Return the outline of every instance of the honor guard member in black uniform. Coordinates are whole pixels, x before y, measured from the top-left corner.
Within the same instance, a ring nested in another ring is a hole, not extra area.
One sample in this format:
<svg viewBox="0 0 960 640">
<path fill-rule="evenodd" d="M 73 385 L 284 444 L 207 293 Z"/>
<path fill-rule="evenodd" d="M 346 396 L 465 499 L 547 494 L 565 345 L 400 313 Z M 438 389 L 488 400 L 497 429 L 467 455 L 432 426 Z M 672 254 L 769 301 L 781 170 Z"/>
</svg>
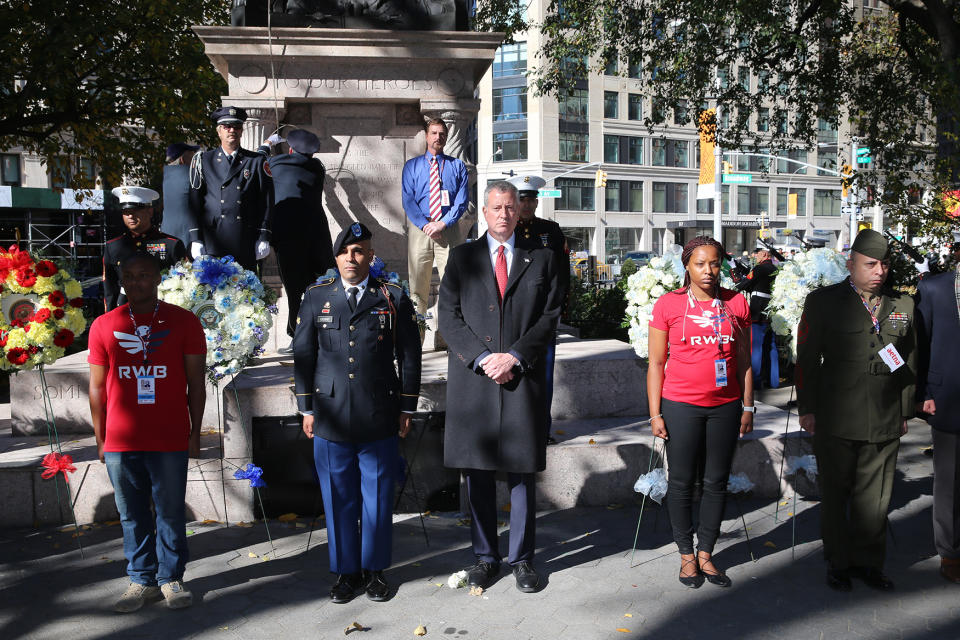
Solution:
<svg viewBox="0 0 960 640">
<path fill-rule="evenodd" d="M 151 223 L 154 212 L 153 202 L 160 196 L 157 192 L 148 188 L 132 186 L 121 186 L 112 190 L 113 195 L 118 198 L 122 211 L 122 219 L 126 230 L 120 235 L 108 241 L 104 246 L 103 261 L 103 274 L 105 311 L 109 311 L 126 302 L 120 276 L 120 264 L 128 257 L 138 252 L 144 252 L 156 256 L 163 270 L 188 256 L 181 240 L 158 231 Z"/>
<path fill-rule="evenodd" d="M 288 153 L 271 157 L 268 162 L 273 179 L 274 201 L 271 242 L 275 250 L 289 309 L 287 331 L 289 336 L 293 336 L 302 296 L 308 286 L 334 266 L 329 227 L 322 203 L 325 168 L 321 161 L 313 156 L 319 149 L 320 143 L 316 135 L 306 130 L 296 129 L 287 134 Z M 281 353 L 292 353 L 292 349 L 280 349 Z"/>
<path fill-rule="evenodd" d="M 393 485 L 399 470 L 398 436 L 405 437 L 410 428 L 411 415 L 417 408 L 421 368 L 421 349 L 418 326 L 412 302 L 399 286 L 377 280 L 369 274 L 374 255 L 369 229 L 356 222 L 341 231 L 334 245 L 338 274 L 321 279 L 304 293 L 293 341 L 296 397 L 305 434 L 314 441 L 314 457 L 326 514 L 330 570 L 338 576 L 329 596 L 336 603 L 345 603 L 365 590 L 370 600 L 385 601 L 391 592 L 382 572 L 391 565 Z"/>
<path fill-rule="evenodd" d="M 190 241 L 191 216 L 189 200 L 190 190 L 189 169 L 193 156 L 201 147 L 178 142 L 168 146 L 166 153 L 166 164 L 163 176 L 163 210 L 160 230 L 182 241 L 185 247 Z"/>
<path fill-rule="evenodd" d="M 269 234 L 272 203 L 272 186 L 266 163 L 266 155 L 240 148 L 241 132 L 247 113 L 239 107 L 223 107 L 211 113 L 211 118 L 216 124 L 221 146 L 204 152 L 191 165 L 191 192 L 190 205 L 192 221 L 190 232 L 190 253 L 195 258 L 201 255 L 222 256 L 230 255 L 246 269 L 255 270 L 257 261 L 269 256 Z"/>
<path fill-rule="evenodd" d="M 508 181 L 518 189 L 518 211 L 519 215 L 516 231 L 516 246 L 529 250 L 544 249 L 554 252 L 561 267 L 558 280 L 565 306 L 570 284 L 569 249 L 565 238 L 558 223 L 535 215 L 539 203 L 538 196 L 539 190 L 547 183 L 542 177 L 534 175 L 516 176 Z M 556 331 L 554 338 L 549 344 L 546 357 L 547 381 L 546 401 L 547 405 L 547 422 L 548 444 L 555 441 L 549 436 L 552 420 L 550 416 L 550 410 L 552 406 L 554 371 L 556 351 Z"/>
<path fill-rule="evenodd" d="M 754 377 L 754 390 L 761 389 L 765 385 L 776 389 L 779 385 L 779 358 L 775 342 L 774 333 L 765 314 L 765 310 L 770 301 L 773 282 L 777 269 L 773 262 L 769 249 L 765 246 L 759 245 L 754 250 L 755 265 L 749 275 L 737 284 L 737 289 L 742 292 L 749 292 L 752 329 L 752 369 Z"/>
</svg>

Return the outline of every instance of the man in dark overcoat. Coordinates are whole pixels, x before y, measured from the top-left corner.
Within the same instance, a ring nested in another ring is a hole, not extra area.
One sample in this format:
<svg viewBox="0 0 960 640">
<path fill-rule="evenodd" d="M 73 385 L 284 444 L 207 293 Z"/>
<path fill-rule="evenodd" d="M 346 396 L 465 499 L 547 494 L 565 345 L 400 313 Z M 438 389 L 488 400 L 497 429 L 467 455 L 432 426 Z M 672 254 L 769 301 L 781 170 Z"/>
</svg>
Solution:
<svg viewBox="0 0 960 640">
<path fill-rule="evenodd" d="M 925 277 L 919 283 L 916 309 L 917 315 L 919 363 L 917 397 L 927 421 L 932 426 L 934 479 L 933 494 L 933 521 L 935 546 L 941 558 L 941 576 L 950 581 L 960 584 L 960 378 L 957 367 L 960 357 L 960 265 L 953 270 Z"/>
<path fill-rule="evenodd" d="M 884 236 L 868 228 L 856 235 L 847 264 L 851 276 L 838 283 L 812 291 L 807 297 L 797 332 L 797 358 L 795 376 L 800 426 L 812 435 L 821 493 L 821 530 L 827 569 L 827 586 L 844 592 L 852 589 L 851 576 L 859 577 L 870 587 L 890 591 L 894 584 L 884 573 L 887 515 L 893 485 L 900 437 L 907 432 L 907 420 L 915 415 L 916 345 L 913 298 L 883 286 L 889 274 L 889 248 Z"/>
<path fill-rule="evenodd" d="M 515 239 L 518 212 L 517 189 L 507 182 L 494 182 L 485 190 L 483 212 L 489 229 L 479 240 L 453 248 L 439 292 L 439 329 L 449 348 L 444 462 L 447 467 L 462 469 L 466 477 L 475 563 L 468 572 L 468 584 L 484 588 L 498 574 L 501 558 L 497 542 L 496 472 L 506 472 L 511 493 L 509 562 L 521 592 L 536 591 L 540 580 L 532 564 L 535 546 L 535 473 L 546 468 L 546 353 L 560 312 L 561 298 L 558 261 L 552 251 L 523 249 Z"/>
<path fill-rule="evenodd" d="M 169 145 L 166 151 L 166 164 L 163 171 L 163 210 L 160 231 L 178 239 L 187 247 L 190 243 L 191 215 L 189 198 L 191 190 L 189 172 L 193 157 L 200 147 L 180 142 Z"/>
<path fill-rule="evenodd" d="M 332 244 L 327 219 L 322 204 L 325 169 L 321 161 L 313 156 L 319 149 L 320 143 L 316 135 L 303 129 L 295 129 L 287 135 L 289 153 L 271 157 L 268 162 L 273 179 L 274 196 L 271 241 L 275 250 L 288 305 L 287 334 L 292 337 L 302 297 L 307 287 L 334 265 L 334 257 L 330 248 Z"/>
<path fill-rule="evenodd" d="M 192 164 L 190 202 L 191 219 L 189 252 L 195 258 L 205 255 L 220 257 L 230 255 L 246 269 L 255 270 L 258 262 L 269 255 L 270 218 L 272 209 L 273 192 L 264 154 L 247 150 L 240 146 L 243 125 L 247 116 L 244 109 L 237 107 L 222 107 L 211 114 L 221 142 L 219 147 L 202 153 L 199 161 Z"/>
</svg>

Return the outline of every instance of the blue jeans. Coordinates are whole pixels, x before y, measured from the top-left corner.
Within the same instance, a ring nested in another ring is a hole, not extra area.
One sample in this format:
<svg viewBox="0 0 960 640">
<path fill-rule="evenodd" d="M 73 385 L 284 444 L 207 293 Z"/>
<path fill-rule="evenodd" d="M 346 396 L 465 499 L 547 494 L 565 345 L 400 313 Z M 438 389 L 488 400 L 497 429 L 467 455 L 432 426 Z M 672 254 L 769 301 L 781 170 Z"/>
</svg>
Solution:
<svg viewBox="0 0 960 640">
<path fill-rule="evenodd" d="M 187 451 L 170 452 L 105 452 L 104 457 L 108 473 L 115 492 L 115 500 L 122 524 L 124 555 L 128 562 L 127 572 L 132 582 L 148 586 L 155 586 L 182 579 L 188 557 L 185 523 L 185 497 L 188 455 Z M 151 512 L 151 498 L 156 516 Z"/>
</svg>

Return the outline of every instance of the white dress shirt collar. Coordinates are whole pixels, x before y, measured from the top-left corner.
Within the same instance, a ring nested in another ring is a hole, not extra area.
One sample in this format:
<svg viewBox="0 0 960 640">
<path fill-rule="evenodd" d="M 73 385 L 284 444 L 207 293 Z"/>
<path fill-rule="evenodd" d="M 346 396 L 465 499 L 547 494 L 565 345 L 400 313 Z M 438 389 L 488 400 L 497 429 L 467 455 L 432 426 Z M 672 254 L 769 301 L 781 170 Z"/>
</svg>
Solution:
<svg viewBox="0 0 960 640">
<path fill-rule="evenodd" d="M 507 268 L 508 276 L 511 270 L 515 250 L 515 243 L 516 233 L 512 234 L 504 244 L 499 242 L 491 236 L 488 231 L 486 236 L 489 254 L 494 270 L 496 269 L 496 262 L 498 250 L 501 245 L 504 247 L 504 252 Z"/>
<path fill-rule="evenodd" d="M 347 291 L 350 287 L 354 287 L 358 288 L 357 299 L 358 303 L 362 297 L 368 284 L 369 278 L 369 274 L 363 281 L 357 284 L 348 284 L 341 276 L 341 282 L 343 286 L 344 290 L 344 294 L 349 298 L 349 294 Z"/>
</svg>

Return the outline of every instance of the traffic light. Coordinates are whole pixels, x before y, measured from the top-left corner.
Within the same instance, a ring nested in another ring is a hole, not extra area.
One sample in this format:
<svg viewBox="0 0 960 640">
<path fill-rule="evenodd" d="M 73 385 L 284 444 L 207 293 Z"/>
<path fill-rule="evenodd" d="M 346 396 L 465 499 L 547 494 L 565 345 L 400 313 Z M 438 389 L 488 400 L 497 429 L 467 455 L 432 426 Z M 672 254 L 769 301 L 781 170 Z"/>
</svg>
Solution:
<svg viewBox="0 0 960 640">
<path fill-rule="evenodd" d="M 599 188 L 601 187 L 605 187 L 607 183 L 607 172 L 601 169 L 598 169 L 595 174 L 595 187 Z"/>
<path fill-rule="evenodd" d="M 842 196 L 844 198 L 848 197 L 849 190 L 853 182 L 853 168 L 848 162 L 841 167 L 841 174 Z"/>
<path fill-rule="evenodd" d="M 858 233 L 863 230 L 866 229 L 872 229 L 872 223 L 867 221 L 862 221 L 857 223 L 857 229 Z"/>
<path fill-rule="evenodd" d="M 730 162 L 726 161 L 722 161 L 722 172 L 725 174 L 729 174 L 733 172 L 733 166 Z"/>
</svg>

